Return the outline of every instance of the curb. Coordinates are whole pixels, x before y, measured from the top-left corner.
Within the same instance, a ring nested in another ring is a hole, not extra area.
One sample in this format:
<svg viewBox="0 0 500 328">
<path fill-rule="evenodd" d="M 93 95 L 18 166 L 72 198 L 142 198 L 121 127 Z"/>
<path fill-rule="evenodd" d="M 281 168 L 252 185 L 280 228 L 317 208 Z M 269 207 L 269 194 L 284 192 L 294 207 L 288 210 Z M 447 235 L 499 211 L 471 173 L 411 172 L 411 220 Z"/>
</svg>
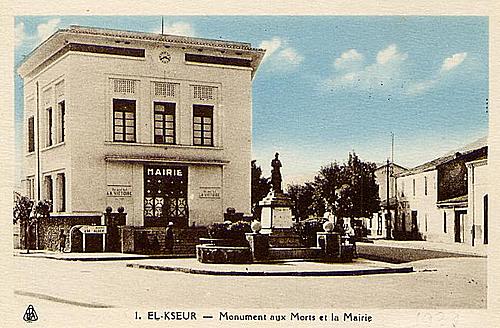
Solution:
<svg viewBox="0 0 500 328">
<path fill-rule="evenodd" d="M 414 272 L 413 267 L 389 268 L 371 269 L 351 270 L 329 271 L 253 271 L 255 272 L 247 271 L 220 271 L 201 269 L 197 269 L 181 267 L 175 267 L 151 265 L 133 264 L 127 264 L 126 267 L 140 269 L 164 271 L 179 272 L 193 274 L 213 275 L 220 276 L 301 276 L 305 277 L 310 276 L 354 276 L 380 274 L 403 273 L 409 273 Z"/>
<path fill-rule="evenodd" d="M 73 261 L 121 261 L 140 260 L 163 259 L 191 258 L 194 258 L 194 255 L 185 254 L 173 255 L 144 256 L 142 257 L 133 256 L 113 257 L 58 257 L 50 255 L 20 254 L 13 254 L 13 256 L 31 258 L 40 258 L 56 260 Z"/>
</svg>

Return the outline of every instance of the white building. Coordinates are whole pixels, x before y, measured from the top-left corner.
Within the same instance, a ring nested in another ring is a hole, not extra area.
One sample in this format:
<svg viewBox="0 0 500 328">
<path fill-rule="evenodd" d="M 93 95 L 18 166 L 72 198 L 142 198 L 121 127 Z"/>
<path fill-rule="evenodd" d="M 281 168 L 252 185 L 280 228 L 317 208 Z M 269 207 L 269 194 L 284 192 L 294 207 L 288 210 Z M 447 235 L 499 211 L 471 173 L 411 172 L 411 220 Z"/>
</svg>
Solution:
<svg viewBox="0 0 500 328">
<path fill-rule="evenodd" d="M 468 205 L 469 221 L 472 228 L 473 238 L 471 238 L 471 244 L 475 245 L 482 244 L 488 244 L 488 217 L 489 213 L 488 206 L 488 191 L 489 193 L 488 183 L 490 175 L 489 175 L 487 159 L 483 159 L 466 163 L 468 171 Z"/>
<path fill-rule="evenodd" d="M 488 199 L 487 172 L 486 168 L 487 158 L 487 139 L 483 138 L 459 151 L 451 153 L 397 175 L 398 213 L 395 228 L 404 239 L 422 239 L 430 241 L 454 243 L 454 242 L 472 245 L 487 243 Z"/>
<path fill-rule="evenodd" d="M 163 226 L 172 221 L 177 226 L 205 225 L 223 219 L 223 212 L 228 206 L 250 215 L 250 174 L 252 126 L 252 80 L 265 52 L 252 48 L 249 43 L 232 42 L 168 35 L 73 26 L 58 31 L 32 51 L 18 70 L 24 81 L 25 152 L 24 165 L 27 194 L 34 199 L 48 199 L 53 201 L 53 215 L 101 213 L 108 205 L 115 209 L 122 205 L 128 214 L 127 225 L 140 226 Z"/>
<path fill-rule="evenodd" d="M 378 213 L 374 213 L 368 225 L 368 228 L 372 237 L 387 237 L 387 230 L 388 226 L 392 231 L 395 220 L 394 219 L 397 215 L 396 180 L 396 176 L 407 170 L 406 168 L 394 163 L 386 163 L 388 164 L 379 165 L 374 172 L 375 179 L 379 187 L 379 196 L 381 209 Z M 386 215 L 389 210 L 390 216 Z M 392 238 L 392 232 L 389 233 Z"/>
</svg>

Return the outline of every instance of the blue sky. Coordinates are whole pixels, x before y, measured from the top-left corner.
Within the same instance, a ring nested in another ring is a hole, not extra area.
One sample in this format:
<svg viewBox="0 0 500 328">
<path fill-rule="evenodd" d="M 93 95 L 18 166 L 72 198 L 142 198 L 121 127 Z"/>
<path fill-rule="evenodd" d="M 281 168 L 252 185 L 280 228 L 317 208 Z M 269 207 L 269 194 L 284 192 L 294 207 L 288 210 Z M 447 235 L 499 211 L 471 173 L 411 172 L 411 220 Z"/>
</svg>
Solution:
<svg viewBox="0 0 500 328">
<path fill-rule="evenodd" d="M 251 42 L 254 47 L 266 48 L 267 53 L 253 82 L 253 155 L 268 176 L 270 161 L 276 151 L 280 152 L 285 183 L 293 181 L 300 182 L 314 175 L 320 167 L 334 160 L 344 161 L 353 149 L 364 160 L 383 162 L 390 156 L 391 130 L 395 136 L 395 161 L 404 166 L 412 167 L 487 135 L 488 121 L 486 102 L 488 95 L 488 21 L 486 17 L 353 16 L 165 16 L 165 33 L 229 40 Z M 58 28 L 66 27 L 72 24 L 151 32 L 161 32 L 160 17 L 130 16 L 16 16 L 16 63 Z M 22 83 L 16 75 L 16 136 L 18 140 L 22 132 Z"/>
</svg>

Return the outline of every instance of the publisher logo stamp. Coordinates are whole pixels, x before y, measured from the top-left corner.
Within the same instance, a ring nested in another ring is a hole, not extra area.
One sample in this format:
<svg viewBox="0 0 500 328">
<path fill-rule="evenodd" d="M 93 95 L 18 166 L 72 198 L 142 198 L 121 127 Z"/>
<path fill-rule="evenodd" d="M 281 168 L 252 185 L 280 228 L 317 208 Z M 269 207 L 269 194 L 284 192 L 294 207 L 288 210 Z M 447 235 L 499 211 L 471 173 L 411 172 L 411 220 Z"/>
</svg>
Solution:
<svg viewBox="0 0 500 328">
<path fill-rule="evenodd" d="M 26 310 L 23 317 L 23 320 L 29 323 L 33 322 L 38 320 L 38 317 L 33 305 L 30 304 Z"/>
</svg>

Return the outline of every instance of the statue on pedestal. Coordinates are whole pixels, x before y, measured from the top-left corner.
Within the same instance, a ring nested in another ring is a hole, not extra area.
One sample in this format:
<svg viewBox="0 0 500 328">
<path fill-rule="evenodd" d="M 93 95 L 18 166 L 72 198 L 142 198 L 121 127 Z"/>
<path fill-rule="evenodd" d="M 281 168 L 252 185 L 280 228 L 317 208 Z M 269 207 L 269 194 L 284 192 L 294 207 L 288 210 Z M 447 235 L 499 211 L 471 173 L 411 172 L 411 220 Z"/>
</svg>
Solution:
<svg viewBox="0 0 500 328">
<path fill-rule="evenodd" d="M 271 178 L 272 190 L 276 193 L 283 193 L 281 186 L 282 182 L 282 178 L 281 174 L 280 169 L 282 165 L 279 159 L 278 160 L 279 153 L 275 153 L 275 157 L 271 162 L 272 169 L 271 172 Z"/>
<path fill-rule="evenodd" d="M 261 208 L 261 220 L 260 220 L 263 231 L 268 233 L 275 228 L 291 228 L 293 223 L 291 210 L 295 203 L 283 192 L 282 185 L 282 176 L 280 172 L 282 165 L 279 159 L 279 154 L 275 153 L 275 157 L 271 162 L 272 169 L 271 172 L 271 183 L 272 187 L 271 190 L 265 198 L 261 200 L 258 204 Z"/>
</svg>

